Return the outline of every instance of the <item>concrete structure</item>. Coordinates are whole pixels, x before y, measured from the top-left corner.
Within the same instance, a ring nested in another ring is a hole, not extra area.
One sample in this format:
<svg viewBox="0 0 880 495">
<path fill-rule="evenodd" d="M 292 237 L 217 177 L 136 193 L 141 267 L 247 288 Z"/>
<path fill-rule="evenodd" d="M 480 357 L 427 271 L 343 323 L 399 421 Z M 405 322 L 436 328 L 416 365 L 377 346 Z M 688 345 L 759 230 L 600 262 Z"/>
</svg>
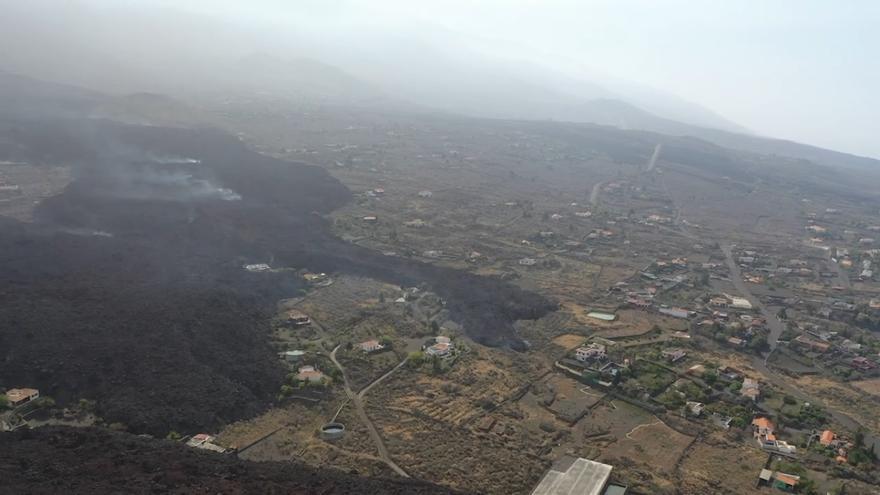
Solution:
<svg viewBox="0 0 880 495">
<path fill-rule="evenodd" d="M 587 346 L 581 346 L 576 350 L 575 357 L 578 361 L 584 362 L 592 360 L 604 360 L 606 357 L 606 348 L 604 345 L 596 343 L 592 343 Z"/>
<path fill-rule="evenodd" d="M 425 350 L 425 354 L 429 356 L 437 356 L 443 358 L 450 356 L 453 348 L 453 344 L 448 342 L 439 342 L 429 347 Z"/>
<path fill-rule="evenodd" d="M 35 389 L 25 388 L 20 389 L 10 389 L 5 394 L 11 406 L 18 406 L 39 398 L 39 391 Z"/>
<path fill-rule="evenodd" d="M 242 266 L 247 270 L 253 272 L 266 272 L 271 270 L 270 265 L 263 263 L 258 263 L 256 264 L 246 264 Z"/>
<path fill-rule="evenodd" d="M 289 362 L 295 363 L 300 361 L 305 355 L 305 351 L 299 350 L 292 350 L 286 351 L 280 353 L 282 358 Z"/>
<path fill-rule="evenodd" d="M 658 310 L 661 314 L 672 317 L 676 318 L 685 319 L 689 319 L 690 313 L 688 310 L 680 308 L 659 308 Z"/>
<path fill-rule="evenodd" d="M 306 365 L 301 367 L 298 369 L 297 380 L 304 382 L 315 383 L 322 383 L 325 377 L 323 373 L 315 368 L 316 367 L 310 365 Z"/>
<path fill-rule="evenodd" d="M 742 396 L 747 397 L 756 403 L 760 395 L 760 387 L 758 381 L 747 377 L 743 381 L 742 386 L 740 391 Z"/>
<path fill-rule="evenodd" d="M 674 348 L 676 349 L 666 349 L 661 352 L 662 357 L 672 363 L 676 363 L 688 355 L 683 349 Z"/>
<path fill-rule="evenodd" d="M 608 313 L 599 312 L 590 312 L 586 315 L 591 318 L 596 319 L 603 321 L 614 321 L 617 319 L 617 315 Z"/>
<path fill-rule="evenodd" d="M 213 436 L 203 433 L 192 436 L 194 437 L 187 441 L 187 446 L 200 449 L 221 453 L 226 453 L 228 449 L 215 444 L 213 442 L 215 438 Z"/>
<path fill-rule="evenodd" d="M 310 325 L 311 321 L 309 316 L 299 311 L 294 309 L 287 312 L 287 319 L 289 323 L 295 326 L 301 326 Z"/>
<path fill-rule="evenodd" d="M 744 309 L 749 310 L 753 308 L 752 304 L 748 299 L 740 297 L 730 297 L 731 302 L 730 306 L 736 309 Z"/>
<path fill-rule="evenodd" d="M 345 431 L 345 427 L 342 423 L 332 422 L 322 426 L 320 430 L 320 437 L 324 440 L 334 440 L 342 438 Z"/>
<path fill-rule="evenodd" d="M 554 465 L 545 475 L 536 488 L 532 491 L 532 495 L 603 495 L 607 494 L 622 495 L 626 492 L 626 487 L 608 484 L 613 467 L 609 465 L 582 458 L 575 459 L 567 457 L 559 460 Z"/>
<path fill-rule="evenodd" d="M 359 343 L 358 346 L 361 350 L 368 353 L 377 351 L 381 350 L 385 348 L 385 346 L 381 344 L 378 340 L 369 340 L 364 342 Z"/>
</svg>

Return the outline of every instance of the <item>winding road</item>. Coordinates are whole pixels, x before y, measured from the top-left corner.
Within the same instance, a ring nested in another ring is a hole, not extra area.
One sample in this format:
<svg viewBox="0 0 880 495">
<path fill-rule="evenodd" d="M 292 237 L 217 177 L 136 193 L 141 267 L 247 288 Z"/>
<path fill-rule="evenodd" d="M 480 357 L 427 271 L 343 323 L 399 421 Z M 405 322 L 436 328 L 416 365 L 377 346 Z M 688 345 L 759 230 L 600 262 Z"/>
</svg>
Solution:
<svg viewBox="0 0 880 495">
<path fill-rule="evenodd" d="M 365 425 L 382 461 L 402 477 L 410 478 L 408 474 L 392 460 L 382 439 L 377 429 L 366 413 L 363 404 L 363 398 L 368 390 L 404 365 L 408 358 L 406 358 L 394 368 L 371 383 L 357 394 L 351 388 L 349 380 L 343 367 L 336 358 L 336 354 L 340 346 L 338 344 L 332 351 L 329 358 L 340 371 L 343 377 L 344 389 L 349 399 L 354 405 L 359 418 Z"/>
</svg>

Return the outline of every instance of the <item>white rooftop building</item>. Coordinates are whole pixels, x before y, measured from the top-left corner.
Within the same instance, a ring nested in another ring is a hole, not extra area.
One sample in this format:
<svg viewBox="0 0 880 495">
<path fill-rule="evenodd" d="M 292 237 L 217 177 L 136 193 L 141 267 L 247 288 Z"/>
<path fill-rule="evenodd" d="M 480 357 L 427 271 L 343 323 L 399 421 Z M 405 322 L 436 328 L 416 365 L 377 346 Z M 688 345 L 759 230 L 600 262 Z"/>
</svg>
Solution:
<svg viewBox="0 0 880 495">
<path fill-rule="evenodd" d="M 532 491 L 532 495 L 603 495 L 607 492 L 609 480 L 613 467 L 609 465 L 582 458 L 563 458 L 556 462 L 552 468 L 544 476 L 536 488 Z M 621 490 L 613 490 L 617 493 L 623 493 L 625 487 L 614 487 Z"/>
</svg>

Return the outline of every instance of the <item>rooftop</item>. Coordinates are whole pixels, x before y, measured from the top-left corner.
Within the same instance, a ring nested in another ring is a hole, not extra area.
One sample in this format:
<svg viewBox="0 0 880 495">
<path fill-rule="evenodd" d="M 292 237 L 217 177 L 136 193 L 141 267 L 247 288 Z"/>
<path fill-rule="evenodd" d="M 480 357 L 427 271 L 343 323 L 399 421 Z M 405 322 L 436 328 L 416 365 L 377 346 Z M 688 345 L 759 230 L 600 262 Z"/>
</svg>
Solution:
<svg viewBox="0 0 880 495">
<path fill-rule="evenodd" d="M 602 495 L 613 468 L 609 465 L 582 458 L 575 459 L 565 458 L 557 462 L 545 475 L 537 487 L 533 490 L 532 495 Z"/>
</svg>

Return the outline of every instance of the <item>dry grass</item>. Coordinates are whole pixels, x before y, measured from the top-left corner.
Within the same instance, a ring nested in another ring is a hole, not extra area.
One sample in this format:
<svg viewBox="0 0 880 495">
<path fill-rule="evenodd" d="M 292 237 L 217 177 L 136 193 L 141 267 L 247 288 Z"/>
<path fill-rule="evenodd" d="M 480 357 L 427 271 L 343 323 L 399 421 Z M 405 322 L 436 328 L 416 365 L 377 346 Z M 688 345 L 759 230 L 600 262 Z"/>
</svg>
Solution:
<svg viewBox="0 0 880 495">
<path fill-rule="evenodd" d="M 639 464 L 650 466 L 654 470 L 665 476 L 671 475 L 678 461 L 694 438 L 678 433 L 657 419 L 650 422 L 635 426 L 614 444 L 608 447 L 603 454 L 603 458 L 612 459 L 625 457 Z"/>
<path fill-rule="evenodd" d="M 753 446 L 730 442 L 723 437 L 723 433 L 717 432 L 695 445 L 682 460 L 678 474 L 681 484 L 681 493 L 686 494 L 726 493 L 735 494 L 754 494 L 756 478 L 768 456 Z"/>
<path fill-rule="evenodd" d="M 863 391 L 869 394 L 880 397 L 880 378 L 876 379 L 871 379 L 853 382 L 849 383 L 858 389 Z"/>
<path fill-rule="evenodd" d="M 570 334 L 564 334 L 552 339 L 552 343 L 567 350 L 573 349 L 581 345 L 585 341 L 585 337 L 580 335 Z"/>
</svg>

